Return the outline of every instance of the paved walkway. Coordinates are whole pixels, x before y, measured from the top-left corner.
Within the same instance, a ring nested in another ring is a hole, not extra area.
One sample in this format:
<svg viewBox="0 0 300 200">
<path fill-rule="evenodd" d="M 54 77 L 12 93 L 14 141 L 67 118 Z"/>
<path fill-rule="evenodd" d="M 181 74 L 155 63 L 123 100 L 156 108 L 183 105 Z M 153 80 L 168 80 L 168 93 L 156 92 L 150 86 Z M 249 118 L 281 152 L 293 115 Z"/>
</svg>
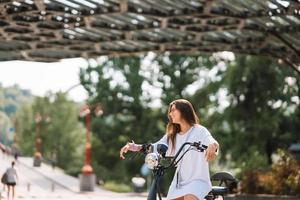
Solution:
<svg viewBox="0 0 300 200">
<path fill-rule="evenodd" d="M 79 192 L 79 179 L 65 174 L 62 170 L 56 168 L 53 170 L 49 165 L 42 163 L 41 167 L 33 167 L 33 159 L 28 157 L 19 157 L 16 167 L 19 177 L 19 181 L 16 187 L 16 195 L 15 199 L 30 200 L 34 199 L 43 200 L 57 199 L 64 200 L 81 200 L 85 199 L 110 200 L 143 200 L 147 199 L 146 194 L 126 193 L 117 193 L 105 190 L 97 186 L 95 187 L 95 191 L 91 192 Z M 12 158 L 1 154 L 0 152 L 0 174 L 2 174 L 8 166 L 9 168 Z M 1 200 L 7 200 L 6 191 L 3 191 L 2 183 L 0 188 L 1 194 Z"/>
</svg>

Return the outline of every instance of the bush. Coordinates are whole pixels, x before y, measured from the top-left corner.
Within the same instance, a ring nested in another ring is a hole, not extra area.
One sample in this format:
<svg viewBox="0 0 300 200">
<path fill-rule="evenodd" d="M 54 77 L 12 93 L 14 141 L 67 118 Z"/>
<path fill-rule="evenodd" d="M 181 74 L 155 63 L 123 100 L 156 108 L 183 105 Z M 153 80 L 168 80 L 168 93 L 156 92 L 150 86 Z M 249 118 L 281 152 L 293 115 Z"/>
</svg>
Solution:
<svg viewBox="0 0 300 200">
<path fill-rule="evenodd" d="M 260 194 L 264 193 L 264 194 L 287 195 L 300 195 L 300 165 L 295 161 L 291 155 L 286 152 L 282 150 L 278 150 L 279 160 L 275 163 L 273 163 L 271 170 L 249 170 L 245 172 L 242 178 L 241 183 L 241 187 L 240 189 L 242 193 L 256 194 Z"/>
</svg>

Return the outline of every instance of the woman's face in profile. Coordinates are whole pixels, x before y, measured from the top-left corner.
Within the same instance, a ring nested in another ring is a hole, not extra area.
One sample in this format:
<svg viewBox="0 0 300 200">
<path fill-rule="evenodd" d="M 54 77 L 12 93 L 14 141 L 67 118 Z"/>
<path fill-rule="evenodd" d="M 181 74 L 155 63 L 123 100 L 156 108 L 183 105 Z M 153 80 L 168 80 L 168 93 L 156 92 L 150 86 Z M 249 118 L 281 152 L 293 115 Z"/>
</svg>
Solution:
<svg viewBox="0 0 300 200">
<path fill-rule="evenodd" d="M 176 107 L 174 103 L 171 107 L 169 114 L 169 115 L 171 119 L 172 123 L 176 123 L 176 124 L 180 123 L 181 119 L 181 114 L 180 112 Z"/>
</svg>

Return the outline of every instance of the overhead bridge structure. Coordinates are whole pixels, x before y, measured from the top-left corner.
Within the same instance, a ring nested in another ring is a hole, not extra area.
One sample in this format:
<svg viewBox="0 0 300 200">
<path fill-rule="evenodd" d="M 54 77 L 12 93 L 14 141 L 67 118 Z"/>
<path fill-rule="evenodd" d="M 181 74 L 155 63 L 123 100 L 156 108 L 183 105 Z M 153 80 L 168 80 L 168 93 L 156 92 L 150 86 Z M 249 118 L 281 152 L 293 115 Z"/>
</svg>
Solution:
<svg viewBox="0 0 300 200">
<path fill-rule="evenodd" d="M 135 55 L 151 51 L 161 53 L 166 51 L 192 54 L 202 52 L 208 53 L 222 51 L 231 51 L 236 53 L 267 56 L 281 59 L 288 63 L 296 69 L 300 62 L 300 0 L 0 0 L 0 61 L 11 60 L 20 60 L 54 62 L 64 58 L 72 58 L 76 57 L 93 58 L 105 55 L 113 57 L 118 56 Z"/>
</svg>

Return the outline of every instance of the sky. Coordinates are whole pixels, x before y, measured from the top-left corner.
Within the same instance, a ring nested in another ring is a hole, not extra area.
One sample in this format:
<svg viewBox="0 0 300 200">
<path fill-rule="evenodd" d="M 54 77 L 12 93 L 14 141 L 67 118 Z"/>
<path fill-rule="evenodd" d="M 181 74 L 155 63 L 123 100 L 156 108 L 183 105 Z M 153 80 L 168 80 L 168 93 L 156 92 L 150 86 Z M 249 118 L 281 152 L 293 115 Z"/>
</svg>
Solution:
<svg viewBox="0 0 300 200">
<path fill-rule="evenodd" d="M 26 89 L 30 90 L 33 95 L 43 96 L 49 91 L 56 92 L 60 91 L 65 92 L 73 86 L 79 84 L 79 71 L 81 67 L 86 67 L 87 63 L 84 59 L 80 58 L 74 59 L 66 59 L 59 62 L 51 63 L 34 62 L 22 61 L 14 61 L 0 62 L 0 82 L 4 88 L 10 86 L 17 84 L 19 85 L 21 89 Z M 87 98 L 87 94 L 83 87 L 79 85 L 73 89 L 68 92 L 68 98 L 77 102 L 82 102 Z"/>
<path fill-rule="evenodd" d="M 85 68 L 87 65 L 87 60 L 80 58 L 75 58 L 73 59 L 64 59 L 59 62 L 51 63 L 20 61 L 14 61 L 0 62 L 0 82 L 3 87 L 14 86 L 12 85 L 18 84 L 21 89 L 29 89 L 33 95 L 41 96 L 45 96 L 46 93 L 50 91 L 54 93 L 59 91 L 64 92 L 68 91 L 72 86 L 79 85 L 68 92 L 69 99 L 78 102 L 82 102 L 87 99 L 87 93 L 83 87 L 79 83 L 79 71 L 81 67 Z M 160 95 L 161 91 L 154 90 L 154 88 L 146 85 L 143 89 L 151 91 L 152 96 L 154 97 L 153 106 L 159 106 L 160 104 L 156 101 Z M 210 77 L 212 78 L 216 76 L 216 67 L 214 70 L 206 71 L 201 70 L 200 77 Z M 150 61 L 154 55 L 149 54 L 140 67 L 147 69 L 152 63 Z M 228 59 L 234 59 L 234 55 L 229 52 L 223 52 L 221 56 L 224 56 Z M 201 84 L 202 79 L 201 78 L 193 85 L 196 85 L 193 90 L 193 87 L 188 88 L 191 92 Z M 221 90 L 222 94 L 220 99 L 224 99 L 225 93 Z M 225 70 L 226 66 L 218 66 L 218 68 Z M 116 78 L 122 80 L 114 72 L 113 75 Z M 95 64 L 89 60 L 91 65 Z"/>
</svg>

